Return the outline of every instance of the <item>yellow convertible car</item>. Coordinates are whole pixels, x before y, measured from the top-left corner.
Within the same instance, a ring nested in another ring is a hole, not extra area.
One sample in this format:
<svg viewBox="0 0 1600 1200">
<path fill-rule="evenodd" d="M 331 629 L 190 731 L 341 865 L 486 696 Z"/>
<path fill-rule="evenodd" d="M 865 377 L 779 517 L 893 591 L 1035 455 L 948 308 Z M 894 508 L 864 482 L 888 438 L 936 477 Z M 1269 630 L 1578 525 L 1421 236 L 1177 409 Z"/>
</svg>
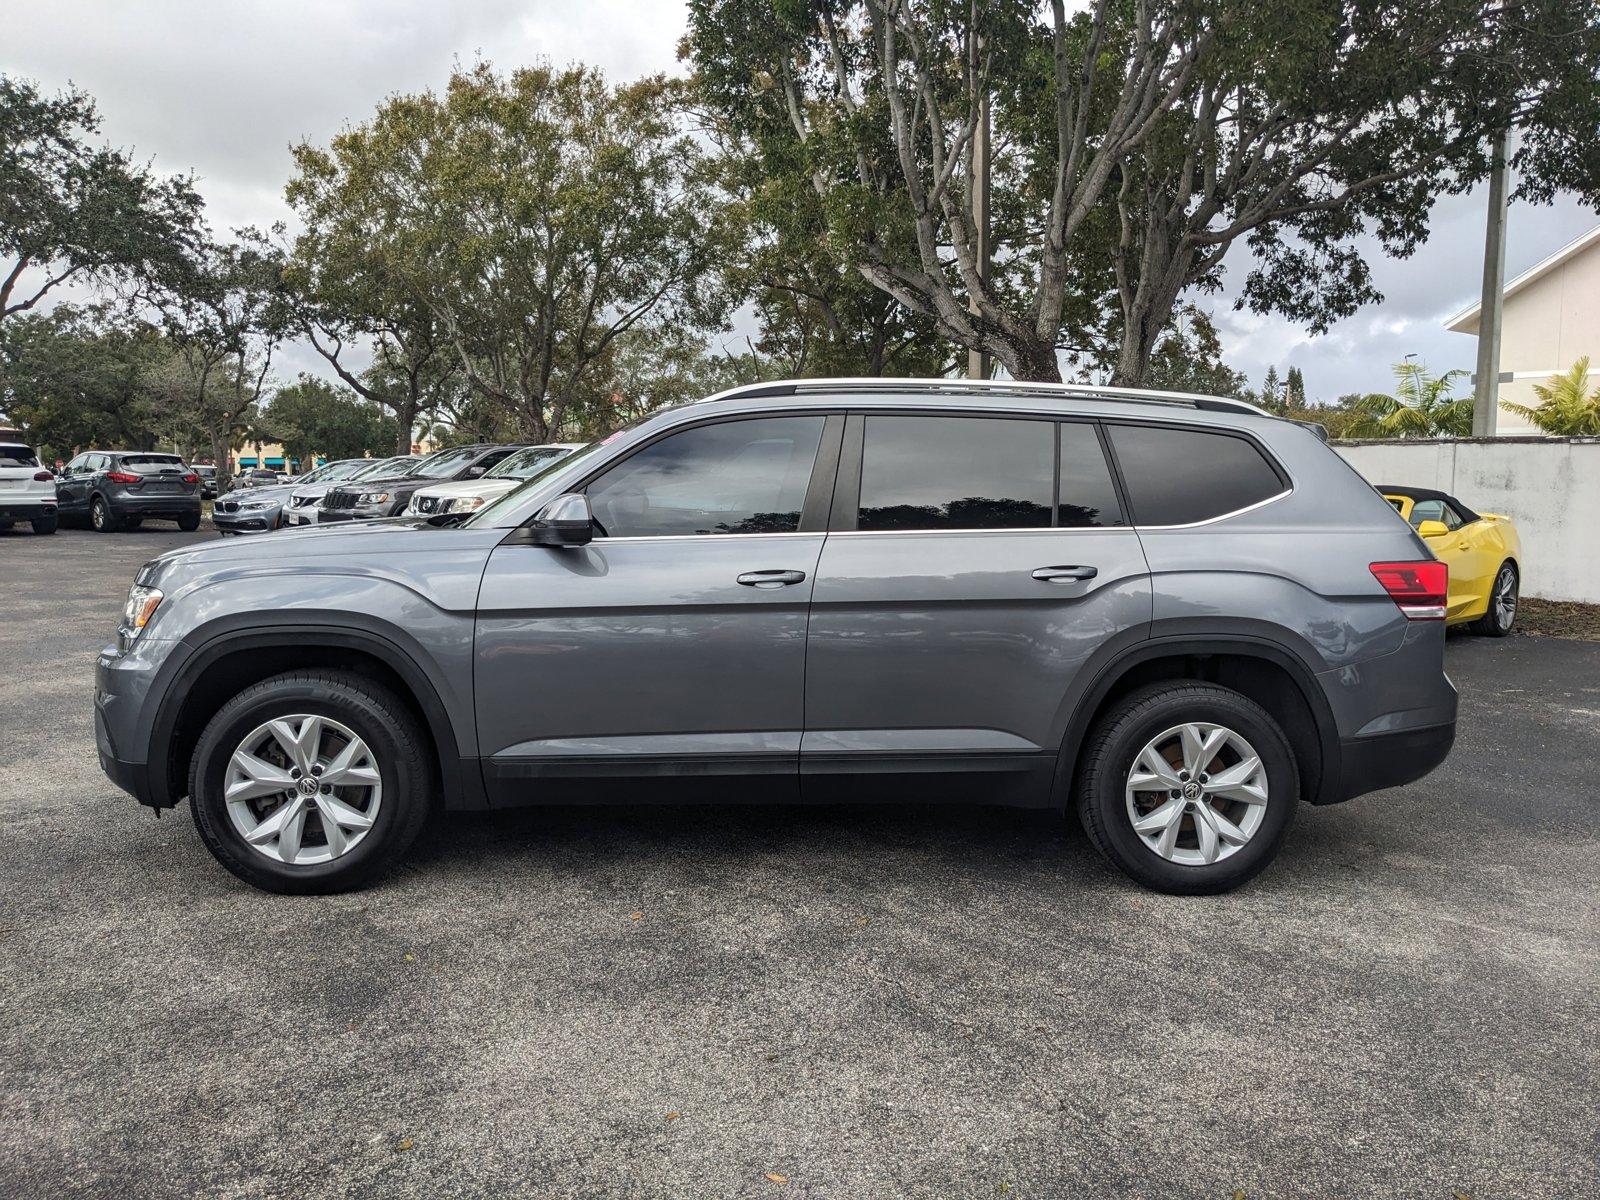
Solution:
<svg viewBox="0 0 1600 1200">
<path fill-rule="evenodd" d="M 1504 515 L 1474 512 L 1453 496 L 1429 489 L 1379 484 L 1377 489 L 1423 537 L 1437 558 L 1448 564 L 1449 576 L 1446 617 L 1447 625 L 1471 624 L 1474 631 L 1491 636 L 1506 636 L 1515 621 L 1520 579 L 1520 539 L 1514 523 Z"/>
</svg>

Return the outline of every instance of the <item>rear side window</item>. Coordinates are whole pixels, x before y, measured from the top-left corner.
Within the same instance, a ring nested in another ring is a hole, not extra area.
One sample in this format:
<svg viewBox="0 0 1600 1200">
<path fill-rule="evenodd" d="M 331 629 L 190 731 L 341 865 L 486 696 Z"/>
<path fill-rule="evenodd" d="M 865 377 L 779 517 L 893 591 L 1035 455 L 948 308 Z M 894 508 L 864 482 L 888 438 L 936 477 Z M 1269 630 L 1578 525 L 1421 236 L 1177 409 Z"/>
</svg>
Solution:
<svg viewBox="0 0 1600 1200">
<path fill-rule="evenodd" d="M 1285 484 L 1254 443 L 1242 437 L 1204 430 L 1109 424 L 1107 428 L 1137 524 L 1151 526 L 1184 525 L 1216 518 L 1271 498 L 1287 489 Z"/>
<path fill-rule="evenodd" d="M 1036 528 L 1052 526 L 1055 441 L 1052 421 L 972 417 L 870 416 L 865 419 L 858 529 L 862 531 L 957 529 Z"/>
</svg>

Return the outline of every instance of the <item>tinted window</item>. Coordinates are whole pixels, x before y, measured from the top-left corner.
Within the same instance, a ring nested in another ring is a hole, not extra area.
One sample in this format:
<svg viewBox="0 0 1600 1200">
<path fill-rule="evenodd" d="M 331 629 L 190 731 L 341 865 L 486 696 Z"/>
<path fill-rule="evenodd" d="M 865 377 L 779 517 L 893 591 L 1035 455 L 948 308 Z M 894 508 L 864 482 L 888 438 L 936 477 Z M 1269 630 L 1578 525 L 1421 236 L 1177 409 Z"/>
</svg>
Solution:
<svg viewBox="0 0 1600 1200">
<path fill-rule="evenodd" d="M 12 444 L 0 445 L 0 465 L 38 467 L 38 461 L 30 447 Z"/>
<path fill-rule="evenodd" d="M 860 531 L 1050 527 L 1054 471 L 1054 426 L 1052 422 L 971 417 L 872 416 L 865 419 L 861 490 L 858 524 Z"/>
<path fill-rule="evenodd" d="M 1060 427 L 1060 488 L 1057 505 L 1058 525 L 1064 527 L 1088 527 L 1122 524 L 1120 504 L 1096 429 L 1091 424 L 1063 423 Z"/>
<path fill-rule="evenodd" d="M 1458 528 L 1464 523 L 1462 517 L 1449 505 L 1442 500 L 1424 499 L 1415 502 L 1410 517 L 1410 522 L 1413 527 L 1419 527 L 1423 521 L 1435 521 L 1444 523 L 1451 530 Z"/>
<path fill-rule="evenodd" d="M 798 529 L 806 491 L 823 429 L 824 417 L 803 416 L 730 421 L 675 433 L 640 450 L 590 484 L 586 491 L 602 534 L 611 537 L 793 532 Z"/>
<path fill-rule="evenodd" d="M 1207 520 L 1257 503 L 1284 491 L 1286 487 L 1255 445 L 1244 438 L 1199 430 L 1117 425 L 1107 426 L 1133 509 L 1133 518 L 1140 525 L 1179 525 Z"/>
<path fill-rule="evenodd" d="M 445 478 L 454 474 L 475 460 L 481 451 L 471 448 L 439 451 L 423 459 L 415 465 L 411 473 L 423 477 L 439 479 Z"/>
</svg>

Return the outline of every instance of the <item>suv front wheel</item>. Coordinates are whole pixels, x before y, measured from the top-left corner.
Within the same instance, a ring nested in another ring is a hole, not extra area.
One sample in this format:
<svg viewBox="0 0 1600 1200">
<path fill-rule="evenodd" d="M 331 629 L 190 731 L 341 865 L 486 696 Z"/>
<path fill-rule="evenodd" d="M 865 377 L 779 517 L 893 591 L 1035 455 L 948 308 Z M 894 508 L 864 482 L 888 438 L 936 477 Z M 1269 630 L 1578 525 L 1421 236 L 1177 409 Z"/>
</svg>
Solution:
<svg viewBox="0 0 1600 1200">
<path fill-rule="evenodd" d="M 1215 894 L 1236 888 L 1263 870 L 1273 858 L 1292 819 L 1300 792 L 1295 756 L 1280 726 L 1260 705 L 1235 691 L 1209 684 L 1173 681 L 1142 687 L 1121 700 L 1097 722 L 1087 742 L 1075 794 L 1080 820 L 1096 848 L 1131 877 L 1151 888 L 1172 894 Z"/>
<path fill-rule="evenodd" d="M 260 888 L 281 893 L 328 893 L 360 887 L 393 866 L 419 833 L 432 804 L 432 773 L 423 748 L 428 744 L 407 707 L 390 690 L 351 672 L 321 671 L 283 674 L 251 686 L 227 702 L 202 732 L 190 768 L 192 816 L 208 849 L 231 873 Z"/>
</svg>

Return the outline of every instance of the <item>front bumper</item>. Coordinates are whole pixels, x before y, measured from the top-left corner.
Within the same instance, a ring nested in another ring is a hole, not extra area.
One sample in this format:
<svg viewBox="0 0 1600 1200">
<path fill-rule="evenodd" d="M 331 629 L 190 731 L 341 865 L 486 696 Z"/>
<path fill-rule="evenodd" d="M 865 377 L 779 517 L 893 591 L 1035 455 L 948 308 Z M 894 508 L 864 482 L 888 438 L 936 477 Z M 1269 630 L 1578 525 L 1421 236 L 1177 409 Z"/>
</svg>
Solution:
<svg viewBox="0 0 1600 1200">
<path fill-rule="evenodd" d="M 51 498 L 35 502 L 26 502 L 15 500 L 0 502 L 0 521 L 29 521 L 52 515 L 56 512 L 56 501 Z"/>
<path fill-rule="evenodd" d="M 331 523 L 351 521 L 364 521 L 385 518 L 398 515 L 404 511 L 408 499 L 397 503 L 393 502 L 383 505 L 374 505 L 335 509 L 318 508 L 317 523 Z"/>
<path fill-rule="evenodd" d="M 266 532 L 277 528 L 280 523 L 281 508 L 276 506 L 265 509 L 247 510 L 231 513 L 220 512 L 213 508 L 212 523 L 220 532 L 235 533 L 253 533 Z"/>
</svg>

